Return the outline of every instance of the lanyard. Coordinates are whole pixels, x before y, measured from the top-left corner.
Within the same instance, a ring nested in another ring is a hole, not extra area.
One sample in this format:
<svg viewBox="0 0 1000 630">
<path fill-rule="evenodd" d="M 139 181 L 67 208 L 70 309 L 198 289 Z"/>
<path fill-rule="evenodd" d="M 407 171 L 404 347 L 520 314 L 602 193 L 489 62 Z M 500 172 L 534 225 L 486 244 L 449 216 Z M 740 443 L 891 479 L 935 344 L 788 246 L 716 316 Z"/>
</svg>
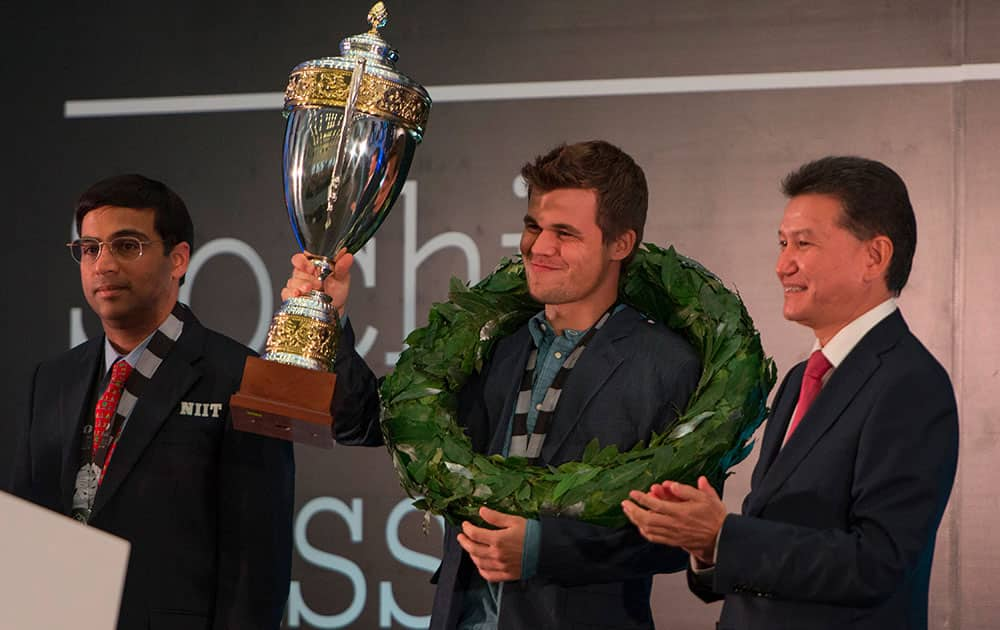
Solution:
<svg viewBox="0 0 1000 630">
<path fill-rule="evenodd" d="M 81 466 L 77 474 L 74 490 L 71 515 L 76 519 L 86 523 L 90 519 L 97 491 L 110 461 L 110 457 L 141 394 L 181 334 L 188 310 L 178 301 L 171 313 L 155 332 L 146 348 L 139 357 L 134 368 L 126 381 L 111 423 L 105 431 L 95 450 L 93 440 L 95 414 L 92 409 L 83 425 L 80 452 Z"/>
<path fill-rule="evenodd" d="M 538 351 L 537 346 L 531 350 L 526 365 L 512 423 L 511 441 L 508 451 L 509 456 L 525 457 L 534 462 L 539 458 L 547 434 L 552 422 L 565 382 L 592 338 L 611 316 L 617 305 L 613 304 L 584 335 L 560 367 L 538 408 L 538 416 L 530 437 L 527 431 L 527 419 L 531 402 Z"/>
</svg>

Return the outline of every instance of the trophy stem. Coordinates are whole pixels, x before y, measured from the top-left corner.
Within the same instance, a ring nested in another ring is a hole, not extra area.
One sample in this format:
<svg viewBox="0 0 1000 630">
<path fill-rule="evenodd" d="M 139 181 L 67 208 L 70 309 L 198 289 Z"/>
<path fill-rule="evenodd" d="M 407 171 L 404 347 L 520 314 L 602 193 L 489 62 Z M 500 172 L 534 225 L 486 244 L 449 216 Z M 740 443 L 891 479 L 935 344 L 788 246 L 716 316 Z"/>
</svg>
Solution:
<svg viewBox="0 0 1000 630">
<path fill-rule="evenodd" d="M 324 305 L 328 305 L 332 304 L 332 300 L 331 296 L 320 290 L 310 290 L 304 297 L 322 302 Z M 334 315 L 336 316 L 336 311 L 334 311 Z"/>
<path fill-rule="evenodd" d="M 328 258 L 319 256 L 310 256 L 309 258 L 313 265 L 320 270 L 319 279 L 321 283 L 333 272 L 333 265 Z M 312 291 L 312 293 L 320 293 L 326 295 L 318 291 Z M 329 303 L 329 297 L 327 301 Z"/>
</svg>

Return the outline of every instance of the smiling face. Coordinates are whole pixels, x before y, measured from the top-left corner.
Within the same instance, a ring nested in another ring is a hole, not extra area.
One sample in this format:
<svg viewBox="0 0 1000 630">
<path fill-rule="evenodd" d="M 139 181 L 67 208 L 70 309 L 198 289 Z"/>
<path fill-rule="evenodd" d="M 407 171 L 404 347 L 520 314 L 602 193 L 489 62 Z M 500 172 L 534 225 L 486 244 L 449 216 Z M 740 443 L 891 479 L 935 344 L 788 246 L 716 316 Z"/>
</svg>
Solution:
<svg viewBox="0 0 1000 630">
<path fill-rule="evenodd" d="M 176 302 L 179 290 L 179 279 L 187 269 L 189 258 L 189 247 L 187 243 L 177 244 L 166 256 L 162 236 L 154 229 L 154 211 L 103 205 L 88 212 L 81 221 L 80 238 L 92 238 L 107 242 L 118 236 L 134 236 L 144 242 L 154 241 L 142 247 L 142 255 L 134 260 L 122 261 L 114 256 L 106 244 L 96 261 L 86 260 L 80 263 L 81 281 L 86 300 L 101 320 L 104 329 L 112 343 L 138 336 L 137 342 L 149 335 L 166 317 Z"/>
<path fill-rule="evenodd" d="M 812 328 L 821 344 L 825 344 L 832 336 L 850 322 L 891 296 L 883 277 L 891 255 L 891 243 L 883 235 L 870 240 L 861 240 L 841 224 L 842 211 L 841 203 L 836 197 L 822 194 L 804 194 L 793 197 L 788 203 L 778 232 L 780 249 L 776 272 L 784 290 L 783 317 Z"/>
<path fill-rule="evenodd" d="M 557 328 L 559 324 L 553 317 L 562 318 L 566 328 L 587 328 L 616 300 L 621 261 L 628 255 L 635 240 L 634 232 L 629 231 L 624 235 L 605 243 L 597 221 L 597 196 L 595 191 L 584 189 L 559 189 L 531 196 L 519 248 L 524 258 L 528 288 L 532 297 L 546 305 L 550 320 Z"/>
</svg>

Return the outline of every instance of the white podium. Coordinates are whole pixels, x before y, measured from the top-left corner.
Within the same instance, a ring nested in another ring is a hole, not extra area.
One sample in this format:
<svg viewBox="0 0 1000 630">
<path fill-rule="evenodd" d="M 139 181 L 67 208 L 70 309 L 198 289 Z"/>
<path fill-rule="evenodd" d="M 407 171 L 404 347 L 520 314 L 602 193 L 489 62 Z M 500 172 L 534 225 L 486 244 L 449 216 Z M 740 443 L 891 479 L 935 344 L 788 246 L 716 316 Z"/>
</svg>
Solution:
<svg viewBox="0 0 1000 630">
<path fill-rule="evenodd" d="M 0 628 L 34 629 L 115 630 L 129 552 L 128 542 L 0 491 L 0 622 Z"/>
</svg>

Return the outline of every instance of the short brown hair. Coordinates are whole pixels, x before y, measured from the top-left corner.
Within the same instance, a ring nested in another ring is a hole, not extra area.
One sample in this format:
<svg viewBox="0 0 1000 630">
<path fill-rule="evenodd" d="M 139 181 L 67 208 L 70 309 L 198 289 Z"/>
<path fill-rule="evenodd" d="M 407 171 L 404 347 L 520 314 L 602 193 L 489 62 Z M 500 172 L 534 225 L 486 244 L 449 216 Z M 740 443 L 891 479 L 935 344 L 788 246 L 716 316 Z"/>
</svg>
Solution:
<svg viewBox="0 0 1000 630">
<path fill-rule="evenodd" d="M 617 147 L 605 141 L 593 140 L 569 145 L 563 144 L 521 167 L 521 175 L 528 185 L 529 197 L 537 193 L 544 193 L 559 189 L 582 189 L 595 190 L 597 197 L 597 221 L 605 244 L 632 229 L 636 235 L 635 247 L 622 262 L 623 271 L 632 259 L 642 239 L 648 204 L 648 189 L 643 171 L 630 156 Z"/>
</svg>

